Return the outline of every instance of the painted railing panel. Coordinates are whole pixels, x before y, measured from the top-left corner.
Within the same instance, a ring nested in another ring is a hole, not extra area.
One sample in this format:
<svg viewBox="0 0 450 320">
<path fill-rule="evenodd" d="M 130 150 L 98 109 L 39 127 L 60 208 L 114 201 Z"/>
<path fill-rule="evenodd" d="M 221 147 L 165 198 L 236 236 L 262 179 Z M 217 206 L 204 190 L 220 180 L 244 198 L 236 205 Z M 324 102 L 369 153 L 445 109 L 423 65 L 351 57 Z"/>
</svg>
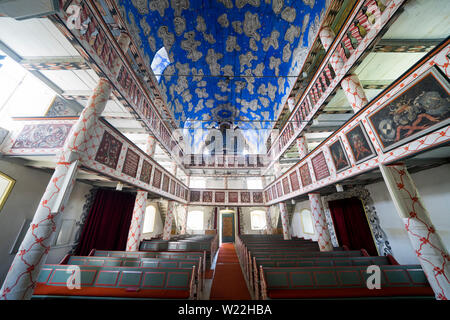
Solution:
<svg viewBox="0 0 450 320">
<path fill-rule="evenodd" d="M 450 40 L 447 41 L 423 59 L 414 67 L 377 97 L 307 156 L 277 179 L 268 185 L 264 190 L 267 201 L 266 205 L 271 205 L 315 190 L 376 168 L 381 164 L 388 164 L 405 158 L 423 151 L 446 143 L 450 142 L 449 109 L 449 102 L 450 50 Z M 400 124 L 405 120 L 406 113 L 412 113 L 415 117 L 405 125 Z M 283 181 L 289 183 L 290 189 L 283 187 Z M 427 103 L 427 99 L 434 99 L 433 103 Z M 382 113 L 390 111 L 387 116 Z"/>
<path fill-rule="evenodd" d="M 268 168 L 276 162 L 280 156 L 284 153 L 300 134 L 317 113 L 325 101 L 335 89 L 360 57 L 378 35 L 383 28 L 390 20 L 404 2 L 404 0 L 390 0 L 386 5 L 382 5 L 382 1 L 367 0 L 359 2 L 350 18 L 337 36 L 332 46 L 328 51 L 319 69 L 292 112 L 285 125 L 281 130 L 278 136 L 273 142 L 271 147 L 268 152 L 268 157 L 271 162 Z M 331 61 L 336 54 L 343 58 L 344 64 L 341 70 L 334 70 Z"/>
<path fill-rule="evenodd" d="M 189 198 L 189 205 L 195 205 L 228 206 L 265 206 L 265 202 L 263 196 L 263 190 L 251 190 L 243 189 L 245 190 L 221 189 L 190 189 Z"/>
<path fill-rule="evenodd" d="M 119 181 L 128 183 L 139 189 L 145 190 L 182 203 L 186 203 L 188 198 L 188 188 L 183 182 L 176 178 L 114 128 L 109 125 L 104 121 L 99 121 L 86 147 L 85 153 L 81 154 L 81 165 L 86 168 Z M 15 128 L 5 140 L 1 146 L 0 152 L 7 156 L 51 156 L 52 160 L 56 161 L 56 155 L 60 152 L 65 141 L 72 133 L 71 128 L 78 118 L 72 117 L 63 119 L 55 118 L 15 118 Z"/>
</svg>

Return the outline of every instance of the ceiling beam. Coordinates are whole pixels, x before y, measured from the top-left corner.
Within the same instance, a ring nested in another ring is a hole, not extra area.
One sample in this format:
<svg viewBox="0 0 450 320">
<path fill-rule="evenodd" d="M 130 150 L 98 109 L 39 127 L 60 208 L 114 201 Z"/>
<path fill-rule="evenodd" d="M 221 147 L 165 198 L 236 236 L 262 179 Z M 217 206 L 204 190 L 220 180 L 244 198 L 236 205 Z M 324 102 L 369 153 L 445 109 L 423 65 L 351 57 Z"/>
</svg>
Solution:
<svg viewBox="0 0 450 320">
<path fill-rule="evenodd" d="M 87 70 L 91 69 L 89 65 L 85 62 L 84 58 L 80 56 L 76 57 L 72 56 L 59 56 L 55 57 L 48 56 L 44 57 L 22 57 L 19 63 L 26 69 L 31 71 L 48 70 Z"/>
<path fill-rule="evenodd" d="M 382 39 L 375 45 L 374 52 L 385 52 L 404 53 L 408 53 L 427 52 L 432 50 L 436 46 L 440 43 L 446 39 Z"/>
</svg>

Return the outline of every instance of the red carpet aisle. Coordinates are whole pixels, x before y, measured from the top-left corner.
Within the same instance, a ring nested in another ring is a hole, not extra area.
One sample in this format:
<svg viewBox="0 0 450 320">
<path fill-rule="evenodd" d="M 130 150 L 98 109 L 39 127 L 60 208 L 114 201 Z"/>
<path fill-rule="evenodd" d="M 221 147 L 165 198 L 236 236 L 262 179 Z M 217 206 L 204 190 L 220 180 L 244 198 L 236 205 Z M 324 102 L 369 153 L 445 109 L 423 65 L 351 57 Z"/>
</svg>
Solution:
<svg viewBox="0 0 450 320">
<path fill-rule="evenodd" d="M 239 262 L 235 249 L 234 244 L 230 243 L 223 243 L 220 248 L 216 264 L 215 271 L 210 294 L 210 300 L 249 300 L 251 299 Z"/>
</svg>

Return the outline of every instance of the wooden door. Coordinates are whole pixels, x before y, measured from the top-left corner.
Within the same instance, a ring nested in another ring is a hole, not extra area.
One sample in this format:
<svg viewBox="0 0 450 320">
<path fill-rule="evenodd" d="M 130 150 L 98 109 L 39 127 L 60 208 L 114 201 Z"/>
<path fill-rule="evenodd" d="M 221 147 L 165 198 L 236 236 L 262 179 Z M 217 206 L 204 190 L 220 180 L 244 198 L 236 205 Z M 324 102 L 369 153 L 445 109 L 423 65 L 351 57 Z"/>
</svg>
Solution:
<svg viewBox="0 0 450 320">
<path fill-rule="evenodd" d="M 222 214 L 222 243 L 230 242 L 234 242 L 235 238 L 234 218 L 234 214 L 230 213 L 226 213 L 228 214 Z"/>
</svg>

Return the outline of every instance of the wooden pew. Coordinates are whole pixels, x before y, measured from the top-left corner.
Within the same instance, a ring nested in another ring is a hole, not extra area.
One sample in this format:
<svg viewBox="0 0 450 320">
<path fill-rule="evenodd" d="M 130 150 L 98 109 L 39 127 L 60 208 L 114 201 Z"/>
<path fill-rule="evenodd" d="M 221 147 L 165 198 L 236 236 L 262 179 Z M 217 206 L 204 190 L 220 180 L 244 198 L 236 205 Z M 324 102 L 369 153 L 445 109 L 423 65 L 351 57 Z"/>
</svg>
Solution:
<svg viewBox="0 0 450 320">
<path fill-rule="evenodd" d="M 57 298 L 84 297 L 99 297 L 103 299 L 118 298 L 149 299 L 196 299 L 195 276 L 196 271 L 194 266 L 188 269 L 164 268 L 120 267 L 102 266 L 93 266 L 53 265 L 44 265 L 37 279 L 37 284 L 32 297 L 34 299 Z M 74 268 L 79 268 L 80 271 L 81 289 L 69 289 L 67 283 L 73 280 Z"/>
<path fill-rule="evenodd" d="M 259 258 L 253 257 L 253 288 L 256 299 L 259 299 L 259 289 L 260 285 L 259 272 L 259 266 L 276 268 L 277 267 L 327 267 L 350 266 L 359 266 L 380 265 L 399 265 L 397 261 L 390 255 L 388 256 L 368 256 L 346 257 L 338 257 L 334 256 L 326 257 L 312 257 L 290 258 L 281 259 Z"/>
<path fill-rule="evenodd" d="M 70 256 L 62 260 L 61 264 L 66 265 L 103 266 L 141 267 L 154 268 L 177 268 L 182 269 L 191 268 L 195 266 L 197 271 L 196 276 L 196 282 L 198 291 L 198 295 L 204 287 L 204 274 L 201 267 L 201 257 L 194 259 L 187 259 L 183 258 L 177 259 L 153 258 L 138 258 L 116 257 L 85 256 L 84 256 Z"/>
<path fill-rule="evenodd" d="M 261 290 L 261 296 L 264 300 L 269 299 L 304 299 L 363 298 L 390 297 L 417 297 L 434 299 L 434 294 L 420 265 L 389 265 L 380 267 L 381 271 L 381 289 L 367 289 L 366 279 L 372 274 L 367 274 L 367 266 L 319 267 L 273 268 L 260 266 Z"/>
</svg>

